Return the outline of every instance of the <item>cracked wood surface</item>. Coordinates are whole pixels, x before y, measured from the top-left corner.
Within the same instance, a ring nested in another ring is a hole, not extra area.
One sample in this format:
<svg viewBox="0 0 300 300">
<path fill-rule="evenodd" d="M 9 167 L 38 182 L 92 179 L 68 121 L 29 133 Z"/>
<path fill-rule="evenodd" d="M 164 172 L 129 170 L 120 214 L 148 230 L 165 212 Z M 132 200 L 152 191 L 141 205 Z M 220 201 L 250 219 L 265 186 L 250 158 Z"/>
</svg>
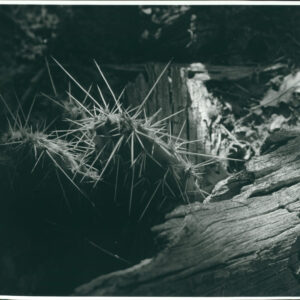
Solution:
<svg viewBox="0 0 300 300">
<path fill-rule="evenodd" d="M 281 137 L 269 140 L 264 152 L 261 156 L 255 157 L 248 163 L 243 174 L 235 175 L 231 179 L 227 179 L 217 185 L 210 198 L 203 203 L 195 203 L 179 207 L 167 215 L 164 223 L 152 229 L 163 248 L 155 257 L 143 261 L 134 267 L 102 276 L 77 288 L 73 294 L 88 296 L 96 295 L 149 296 L 265 296 L 300 295 L 299 257 L 300 251 L 300 217 L 300 157 L 299 148 L 300 140 L 299 131 L 281 134 Z M 241 178 L 239 187 L 239 175 Z"/>
<path fill-rule="evenodd" d="M 174 135 L 194 143 L 185 143 L 186 151 L 198 154 L 188 157 L 195 165 L 208 159 L 200 155 L 200 153 L 213 153 L 217 137 L 222 135 L 219 127 L 215 125 L 221 112 L 221 103 L 208 90 L 205 82 L 219 72 L 221 68 L 209 68 L 209 72 L 203 63 L 193 63 L 191 64 L 173 64 L 167 69 L 158 82 L 145 104 L 145 111 L 148 116 L 152 116 L 158 112 L 158 120 L 165 119 L 169 130 Z M 126 105 L 133 107 L 139 106 L 160 75 L 166 64 L 156 63 L 149 63 L 143 65 L 144 72 L 141 71 L 134 81 L 126 85 L 125 98 Z M 204 167 L 205 175 L 201 180 L 202 184 L 201 189 L 209 193 L 216 183 L 227 176 L 227 174 L 222 164 L 216 164 L 207 168 Z M 239 72 L 233 68 L 229 73 L 233 75 Z M 235 78 L 230 76 L 225 72 L 231 79 Z"/>
</svg>

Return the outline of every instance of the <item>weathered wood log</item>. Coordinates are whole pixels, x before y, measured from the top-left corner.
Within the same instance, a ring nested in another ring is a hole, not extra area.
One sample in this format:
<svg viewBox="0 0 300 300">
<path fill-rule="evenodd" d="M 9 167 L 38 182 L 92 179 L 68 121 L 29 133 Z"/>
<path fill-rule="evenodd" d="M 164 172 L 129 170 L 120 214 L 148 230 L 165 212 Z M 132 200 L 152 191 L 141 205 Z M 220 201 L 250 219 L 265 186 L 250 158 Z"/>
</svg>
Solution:
<svg viewBox="0 0 300 300">
<path fill-rule="evenodd" d="M 146 104 L 146 112 L 150 116 L 160 110 L 160 117 L 164 118 L 176 113 L 178 113 L 168 120 L 170 124 L 171 131 L 175 136 L 181 133 L 181 137 L 190 140 L 198 140 L 198 143 L 187 145 L 188 149 L 200 153 L 211 153 L 213 147 L 211 139 L 211 133 L 214 120 L 218 117 L 221 111 L 221 103 L 210 93 L 206 87 L 206 81 L 210 80 L 227 81 L 233 81 L 253 76 L 257 70 L 253 67 L 247 67 L 233 66 L 233 67 L 205 65 L 201 63 L 195 63 L 191 64 L 172 64 L 159 81 L 149 98 Z M 141 103 L 156 80 L 159 76 L 165 65 L 160 63 L 152 63 L 148 64 L 133 66 L 139 74 L 134 82 L 127 85 L 126 93 L 127 104 L 133 107 L 137 106 Z M 203 160 L 203 158 L 199 157 L 195 161 Z M 115 68 L 119 68 L 123 66 L 115 66 Z M 129 70 L 131 66 L 126 66 Z"/>
<path fill-rule="evenodd" d="M 205 65 L 198 63 L 191 64 L 171 64 L 159 81 L 146 103 L 145 110 L 148 116 L 150 116 L 160 111 L 158 118 L 163 119 L 167 119 L 171 133 L 175 136 L 179 136 L 188 141 L 194 141 L 191 143 L 186 143 L 186 150 L 191 153 L 197 153 L 190 160 L 196 164 L 207 160 L 208 158 L 199 154 L 214 154 L 213 148 L 215 147 L 216 141 L 212 136 L 217 136 L 221 134 L 219 128 L 214 128 L 214 123 L 220 114 L 222 105 L 208 90 L 205 85 L 206 81 L 210 79 L 210 75 Z M 151 63 L 142 66 L 144 70 L 138 69 L 141 73 L 137 76 L 136 80 L 128 85 L 125 93 L 128 106 L 136 107 L 141 103 L 160 75 L 166 64 L 156 63 Z M 205 177 L 203 182 L 206 188 L 201 188 L 209 192 L 216 182 L 226 177 L 227 173 L 222 166 L 216 164 L 215 168 L 210 167 Z M 221 70 L 216 68 L 218 73 Z M 247 70 L 248 75 L 251 70 Z"/>
<path fill-rule="evenodd" d="M 254 65 L 252 66 L 242 66 L 238 65 L 234 66 L 224 65 L 217 65 L 205 64 L 205 68 L 209 74 L 211 80 L 218 81 L 229 80 L 227 81 L 239 80 L 250 77 L 256 74 L 263 72 L 270 71 L 270 66 L 262 66 L 258 67 Z M 132 72 L 143 73 L 147 73 L 146 69 L 145 64 L 120 64 L 116 65 L 110 64 L 103 64 L 103 67 L 113 70 L 117 71 Z M 282 69 L 287 66 L 283 64 L 277 64 L 272 67 L 274 71 L 274 67 L 277 69 Z M 182 63 L 180 64 L 174 64 L 178 67 L 182 67 L 186 68 L 191 65 Z M 191 74 L 199 72 L 199 69 L 198 71 L 189 73 Z"/>
<path fill-rule="evenodd" d="M 276 134 L 276 138 L 267 139 L 262 155 L 253 158 L 246 166 L 246 170 L 216 187 L 210 199 L 203 203 L 195 203 L 179 207 L 167 215 L 164 223 L 153 228 L 156 238 L 165 247 L 154 257 L 143 261 L 134 267 L 102 276 L 77 288 L 73 294 L 88 296 L 100 295 L 145 296 L 261 296 L 300 295 L 300 257 L 300 157 L 299 153 L 300 131 Z"/>
<path fill-rule="evenodd" d="M 287 65 L 279 64 L 258 68 L 246 66 L 225 66 L 205 65 L 201 63 L 193 63 L 191 64 L 171 64 L 159 81 L 146 103 L 145 110 L 149 117 L 158 111 L 160 111 L 158 118 L 165 119 L 174 114 L 174 116 L 168 119 L 170 131 L 174 136 L 179 136 L 189 141 L 198 141 L 186 145 L 187 151 L 197 153 L 191 160 L 196 164 L 209 159 L 201 154 L 226 155 L 228 149 L 225 149 L 225 144 L 221 144 L 221 137 L 225 132 L 220 124 L 221 114 L 224 109 L 224 104 L 220 101 L 210 92 L 206 86 L 207 81 L 222 81 L 234 83 L 239 80 L 249 79 L 257 77 L 259 73 L 262 77 L 268 77 L 272 72 L 285 69 Z M 128 106 L 136 107 L 143 101 L 164 68 L 166 64 L 158 63 L 148 63 L 150 64 L 127 65 L 106 65 L 106 67 L 120 70 L 133 71 L 137 72 L 138 74 L 134 82 L 128 84 L 125 92 L 126 100 Z M 209 192 L 216 183 L 227 176 L 226 167 L 222 164 L 215 164 L 214 167 L 205 168 L 204 190 Z"/>
</svg>

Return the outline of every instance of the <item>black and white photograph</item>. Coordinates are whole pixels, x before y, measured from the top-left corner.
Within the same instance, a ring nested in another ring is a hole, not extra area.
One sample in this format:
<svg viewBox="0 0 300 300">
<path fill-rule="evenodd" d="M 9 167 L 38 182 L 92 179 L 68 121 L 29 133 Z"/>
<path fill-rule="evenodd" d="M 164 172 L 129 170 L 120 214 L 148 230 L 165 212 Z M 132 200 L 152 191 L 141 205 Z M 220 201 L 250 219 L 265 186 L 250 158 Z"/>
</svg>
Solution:
<svg viewBox="0 0 300 300">
<path fill-rule="evenodd" d="M 99 297 L 105 296 L 148 297 L 229 297 L 300 297 L 300 1 L 145 1 L 0 1 L 0 295 L 8 296 Z"/>
</svg>

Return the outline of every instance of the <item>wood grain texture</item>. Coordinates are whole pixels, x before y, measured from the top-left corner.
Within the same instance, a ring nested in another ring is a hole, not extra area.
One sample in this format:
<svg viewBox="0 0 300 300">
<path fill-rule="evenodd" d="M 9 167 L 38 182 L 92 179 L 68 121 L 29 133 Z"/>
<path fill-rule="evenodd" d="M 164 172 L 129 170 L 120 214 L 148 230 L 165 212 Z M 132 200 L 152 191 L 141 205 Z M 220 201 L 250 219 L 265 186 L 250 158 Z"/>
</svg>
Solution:
<svg viewBox="0 0 300 300">
<path fill-rule="evenodd" d="M 175 113 L 179 113 L 168 120 L 172 134 L 176 136 L 181 132 L 181 137 L 190 140 L 201 140 L 201 142 L 189 146 L 189 150 L 199 152 L 205 152 L 210 150 L 208 143 L 208 127 L 211 122 L 211 111 L 217 112 L 217 105 L 216 101 L 208 91 L 205 85 L 205 81 L 209 78 L 207 71 L 204 65 L 200 63 L 186 65 L 171 65 L 166 71 L 154 89 L 146 103 L 145 109 L 148 116 L 151 116 L 159 110 L 161 111 L 159 117 L 160 119 L 168 117 Z M 127 105 L 133 106 L 138 106 L 143 100 L 166 65 L 159 63 L 150 63 L 143 66 L 145 71 L 140 73 L 132 83 L 128 84 L 126 92 Z M 196 156 L 195 161 L 200 160 Z"/>
<path fill-rule="evenodd" d="M 145 106 L 145 111 L 148 118 L 160 110 L 157 120 L 165 119 L 170 133 L 174 136 L 182 138 L 193 143 L 185 144 L 187 151 L 197 154 L 190 157 L 191 162 L 196 164 L 209 159 L 198 154 L 205 153 L 211 153 L 215 143 L 210 134 L 220 131 L 219 128 L 214 128 L 214 122 L 219 114 L 220 103 L 208 90 L 205 83 L 210 78 L 206 66 L 200 63 L 194 63 L 192 64 L 171 64 L 159 81 L 148 99 Z M 142 103 L 148 92 L 154 84 L 164 68 L 166 64 L 158 63 L 150 63 L 144 65 L 144 71 L 140 71 L 135 80 L 127 86 L 125 97 L 128 106 L 135 107 Z M 203 184 L 200 189 L 210 192 L 216 181 L 226 176 L 225 169 L 221 165 L 215 170 L 209 168 L 210 175 L 203 179 Z M 219 68 L 215 67 L 214 74 L 220 72 Z"/>
<path fill-rule="evenodd" d="M 300 294 L 299 256 L 300 252 L 300 221 L 299 217 L 300 207 L 300 161 L 299 148 L 300 140 L 299 133 L 294 132 L 287 140 L 285 135 L 270 142 L 269 149 L 265 154 L 253 158 L 247 165 L 241 185 L 230 194 L 224 194 L 222 199 L 213 202 L 214 196 L 222 194 L 225 186 L 238 180 L 226 180 L 215 189 L 211 198 L 205 203 L 195 203 L 179 207 L 167 215 L 164 223 L 152 229 L 163 248 L 155 257 L 143 261 L 132 268 L 105 275 L 77 288 L 73 294 L 88 296 L 100 295 L 157 296 L 292 296 Z"/>
</svg>

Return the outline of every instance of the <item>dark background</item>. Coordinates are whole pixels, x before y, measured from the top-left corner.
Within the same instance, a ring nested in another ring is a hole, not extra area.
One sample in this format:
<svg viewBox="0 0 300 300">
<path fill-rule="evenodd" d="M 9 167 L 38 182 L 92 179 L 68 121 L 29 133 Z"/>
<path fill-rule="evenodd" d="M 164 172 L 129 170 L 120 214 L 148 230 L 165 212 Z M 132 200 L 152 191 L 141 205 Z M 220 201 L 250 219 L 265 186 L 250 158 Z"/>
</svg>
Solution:
<svg viewBox="0 0 300 300">
<path fill-rule="evenodd" d="M 207 63 L 236 65 L 255 64 L 267 64 L 279 59 L 290 60 L 297 62 L 299 54 L 299 8 L 292 6 L 160 6 L 154 7 L 122 6 L 7 6 L 1 5 L 0 10 L 0 57 L 1 61 L 0 72 L 1 93 L 16 91 L 21 94 L 25 93 L 29 83 L 45 65 L 45 57 L 52 55 L 82 79 L 91 82 L 92 59 L 96 59 L 101 64 L 129 64 L 153 61 L 168 61 L 173 57 L 175 62 L 188 62 L 199 61 Z"/>
</svg>

